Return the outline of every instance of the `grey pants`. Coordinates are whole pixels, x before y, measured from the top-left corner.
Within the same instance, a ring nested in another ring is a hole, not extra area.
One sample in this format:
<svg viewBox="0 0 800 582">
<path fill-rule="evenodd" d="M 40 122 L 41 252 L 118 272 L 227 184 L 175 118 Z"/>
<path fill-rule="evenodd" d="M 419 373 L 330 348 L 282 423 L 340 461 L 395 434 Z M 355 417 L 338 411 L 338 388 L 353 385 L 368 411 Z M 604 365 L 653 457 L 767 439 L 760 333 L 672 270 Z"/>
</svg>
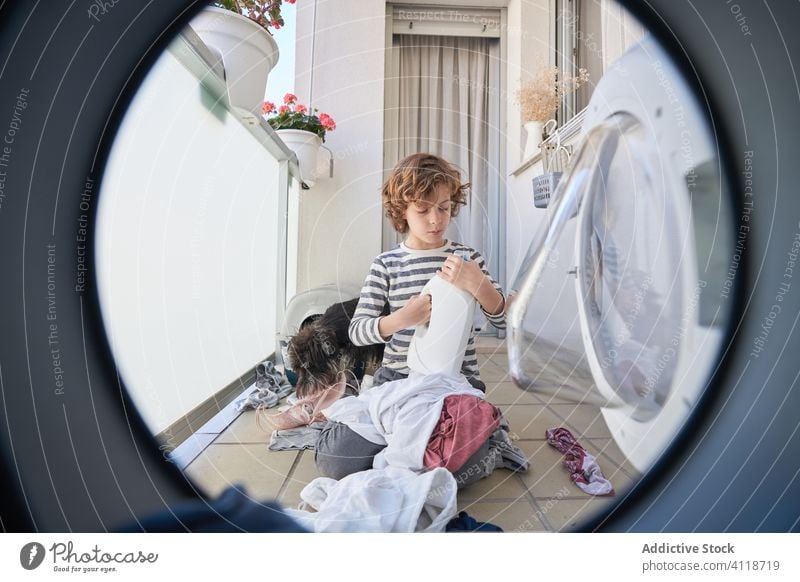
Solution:
<svg viewBox="0 0 800 582">
<path fill-rule="evenodd" d="M 373 443 L 365 439 L 346 425 L 335 421 L 330 421 L 322 431 L 316 444 L 315 457 L 316 466 L 321 475 L 338 480 L 353 473 L 371 469 L 374 457 L 386 446 Z M 494 468 L 494 459 L 487 440 L 454 475 L 459 487 L 464 487 L 490 474 Z M 404 378 L 406 376 L 383 367 L 375 373 L 375 385 Z M 485 385 L 478 378 L 467 378 L 471 385 L 477 389 L 485 392 Z"/>
</svg>

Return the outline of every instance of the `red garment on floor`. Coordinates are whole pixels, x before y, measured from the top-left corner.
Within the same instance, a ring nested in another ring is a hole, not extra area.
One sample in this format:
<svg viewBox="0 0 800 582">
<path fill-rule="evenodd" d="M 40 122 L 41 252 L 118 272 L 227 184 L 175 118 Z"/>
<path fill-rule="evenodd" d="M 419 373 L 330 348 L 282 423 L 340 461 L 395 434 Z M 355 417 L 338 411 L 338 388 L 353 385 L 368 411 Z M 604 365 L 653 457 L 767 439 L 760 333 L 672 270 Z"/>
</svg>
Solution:
<svg viewBox="0 0 800 582">
<path fill-rule="evenodd" d="M 453 395 L 445 398 L 439 420 L 430 438 L 424 454 L 424 466 L 428 469 L 443 467 L 453 472 L 462 468 L 465 463 L 487 440 L 500 424 L 500 411 L 490 403 L 474 396 L 464 395 Z"/>
<path fill-rule="evenodd" d="M 570 472 L 571 478 L 581 490 L 593 495 L 615 495 L 614 489 L 611 483 L 603 474 L 595 457 L 586 451 L 568 429 L 562 427 L 546 429 L 545 433 L 548 443 L 564 455 L 564 464 Z"/>
</svg>

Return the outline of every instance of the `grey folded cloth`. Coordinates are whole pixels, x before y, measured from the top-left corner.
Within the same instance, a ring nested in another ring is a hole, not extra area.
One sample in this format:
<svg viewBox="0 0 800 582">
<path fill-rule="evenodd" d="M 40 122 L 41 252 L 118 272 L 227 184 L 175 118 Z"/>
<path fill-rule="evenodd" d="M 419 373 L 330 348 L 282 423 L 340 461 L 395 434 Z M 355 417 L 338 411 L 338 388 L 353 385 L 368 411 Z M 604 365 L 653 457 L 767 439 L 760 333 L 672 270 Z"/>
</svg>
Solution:
<svg viewBox="0 0 800 582">
<path fill-rule="evenodd" d="M 278 395 L 266 388 L 256 389 L 240 400 L 236 401 L 235 409 L 238 413 L 249 408 L 257 409 L 258 407 L 271 408 L 277 405 L 279 401 Z"/>
<path fill-rule="evenodd" d="M 320 421 L 309 425 L 287 430 L 275 431 L 272 433 L 268 447 L 271 450 L 281 451 L 282 450 L 291 450 L 314 449 L 322 429 L 327 425 L 327 421 Z"/>
<path fill-rule="evenodd" d="M 267 360 L 257 365 L 255 369 L 256 377 L 253 390 L 245 397 L 237 401 L 234 408 L 238 413 L 248 408 L 271 408 L 277 405 L 280 400 L 294 391 L 294 387 L 289 384 L 281 372 L 277 370 L 272 362 Z"/>
</svg>

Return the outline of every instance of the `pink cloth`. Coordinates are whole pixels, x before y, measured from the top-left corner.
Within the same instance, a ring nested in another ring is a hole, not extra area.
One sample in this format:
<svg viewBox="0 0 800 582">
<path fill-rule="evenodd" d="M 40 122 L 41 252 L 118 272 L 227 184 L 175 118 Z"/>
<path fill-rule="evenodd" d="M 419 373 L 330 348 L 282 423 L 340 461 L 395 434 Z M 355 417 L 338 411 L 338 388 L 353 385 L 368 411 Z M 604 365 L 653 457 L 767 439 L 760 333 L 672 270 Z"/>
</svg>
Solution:
<svg viewBox="0 0 800 582">
<path fill-rule="evenodd" d="M 439 420 L 430 438 L 424 454 L 424 466 L 428 469 L 443 467 L 452 472 L 458 471 L 465 463 L 487 440 L 500 424 L 500 411 L 487 401 L 468 395 L 453 395 L 445 398 Z"/>
<path fill-rule="evenodd" d="M 545 434 L 549 444 L 565 455 L 564 464 L 570 472 L 572 480 L 585 492 L 594 495 L 615 495 L 612 484 L 605 477 L 601 471 L 596 459 L 581 446 L 569 430 L 560 427 L 547 429 Z"/>
</svg>

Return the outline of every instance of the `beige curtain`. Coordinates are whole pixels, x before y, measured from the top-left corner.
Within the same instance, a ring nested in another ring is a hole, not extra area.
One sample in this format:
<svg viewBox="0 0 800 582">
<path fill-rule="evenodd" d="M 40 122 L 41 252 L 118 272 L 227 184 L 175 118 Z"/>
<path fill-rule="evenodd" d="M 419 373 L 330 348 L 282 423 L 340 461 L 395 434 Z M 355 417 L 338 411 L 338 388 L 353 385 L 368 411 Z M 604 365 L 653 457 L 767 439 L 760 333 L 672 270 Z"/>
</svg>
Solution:
<svg viewBox="0 0 800 582">
<path fill-rule="evenodd" d="M 396 35 L 393 42 L 398 61 L 399 78 L 393 81 L 399 96 L 397 110 L 386 112 L 389 118 L 385 160 L 388 168 L 407 155 L 418 152 L 429 152 L 443 157 L 460 169 L 463 180 L 472 183 L 471 197 L 448 229 L 447 238 L 472 246 L 487 257 L 489 241 L 488 180 L 489 113 L 490 81 L 489 76 L 490 40 L 485 38 L 457 37 L 425 35 Z"/>
</svg>

